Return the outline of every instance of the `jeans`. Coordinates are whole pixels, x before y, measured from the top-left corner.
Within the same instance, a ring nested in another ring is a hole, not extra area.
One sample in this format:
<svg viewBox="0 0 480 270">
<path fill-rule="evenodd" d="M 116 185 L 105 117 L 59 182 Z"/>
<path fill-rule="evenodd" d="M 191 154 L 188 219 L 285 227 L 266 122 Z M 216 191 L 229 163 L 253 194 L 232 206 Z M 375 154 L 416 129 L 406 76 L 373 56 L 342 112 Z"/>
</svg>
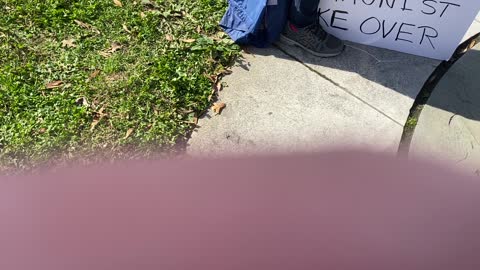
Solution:
<svg viewBox="0 0 480 270">
<path fill-rule="evenodd" d="M 320 0 L 292 0 L 289 15 L 289 19 L 291 23 L 298 27 L 304 27 L 313 24 L 318 18 L 318 8 Z"/>
</svg>

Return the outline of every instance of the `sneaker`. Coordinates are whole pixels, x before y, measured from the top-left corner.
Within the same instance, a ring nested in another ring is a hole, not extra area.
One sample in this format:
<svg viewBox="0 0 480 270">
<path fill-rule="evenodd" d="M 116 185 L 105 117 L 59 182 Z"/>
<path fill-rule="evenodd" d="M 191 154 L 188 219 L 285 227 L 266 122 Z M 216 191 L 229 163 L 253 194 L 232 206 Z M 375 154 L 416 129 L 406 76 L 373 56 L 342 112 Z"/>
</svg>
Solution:
<svg viewBox="0 0 480 270">
<path fill-rule="evenodd" d="M 284 43 L 300 47 L 303 49 L 316 56 L 323 57 L 331 57 L 336 56 L 342 53 L 345 47 L 344 42 L 334 36 L 329 34 L 317 23 L 301 28 L 299 28 L 288 22 L 280 38 Z"/>
</svg>

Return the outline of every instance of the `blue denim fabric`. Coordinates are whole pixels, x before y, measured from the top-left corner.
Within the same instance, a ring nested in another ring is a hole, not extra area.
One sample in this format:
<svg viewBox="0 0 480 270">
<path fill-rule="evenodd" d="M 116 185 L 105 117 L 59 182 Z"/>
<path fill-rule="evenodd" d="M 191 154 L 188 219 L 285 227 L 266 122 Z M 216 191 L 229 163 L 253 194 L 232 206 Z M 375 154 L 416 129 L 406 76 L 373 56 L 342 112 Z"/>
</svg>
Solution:
<svg viewBox="0 0 480 270">
<path fill-rule="evenodd" d="M 253 45 L 259 47 L 266 47 L 275 41 L 280 35 L 286 23 L 291 0 L 229 0 L 229 8 L 221 21 L 220 25 L 231 38 L 236 42 L 240 44 L 244 44 Z"/>
<path fill-rule="evenodd" d="M 229 0 L 229 6 L 227 11 L 220 23 L 220 25 L 231 38 L 236 42 L 240 44 L 251 44 L 255 39 L 255 35 L 262 22 L 264 15 L 267 0 Z"/>
</svg>

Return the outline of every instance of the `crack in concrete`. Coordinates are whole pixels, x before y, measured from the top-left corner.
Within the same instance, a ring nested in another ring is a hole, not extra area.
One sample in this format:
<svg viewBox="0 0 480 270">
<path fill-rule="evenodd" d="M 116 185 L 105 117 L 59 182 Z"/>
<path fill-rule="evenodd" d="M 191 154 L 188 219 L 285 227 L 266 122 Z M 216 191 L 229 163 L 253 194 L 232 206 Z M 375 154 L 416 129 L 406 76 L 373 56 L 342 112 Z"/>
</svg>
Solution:
<svg viewBox="0 0 480 270">
<path fill-rule="evenodd" d="M 327 76 L 317 71 L 309 66 L 303 62 L 298 58 L 290 53 L 286 51 L 277 45 L 274 45 L 275 47 L 294 60 L 298 62 L 308 69 L 329 82 L 334 85 L 361 102 L 382 115 L 401 127 L 405 126 L 399 122 L 379 109 L 370 104 L 366 101 L 364 100 L 360 97 L 356 95 L 345 87 L 344 87 Z"/>
<path fill-rule="evenodd" d="M 480 143 L 477 138 L 475 134 L 470 128 L 469 126 L 462 122 L 462 125 L 468 132 L 472 137 L 474 141 L 478 144 L 480 144 Z M 453 114 L 450 118 L 448 124 L 450 127 L 453 120 L 459 114 Z M 473 150 L 473 142 L 471 142 L 472 148 Z"/>
<path fill-rule="evenodd" d="M 451 124 L 455 116 L 456 118 L 457 114 L 453 114 L 450 118 L 448 124 L 450 127 L 451 125 Z"/>
<path fill-rule="evenodd" d="M 459 160 L 456 162 L 455 163 L 455 164 L 459 164 L 464 161 L 467 160 L 470 154 L 468 151 L 463 159 Z"/>
<path fill-rule="evenodd" d="M 477 135 L 471 130 L 469 126 L 464 124 L 464 126 L 466 129 L 470 134 L 477 144 L 480 144 L 479 140 L 477 139 Z"/>
<path fill-rule="evenodd" d="M 378 62 L 375 64 L 384 63 L 398 63 L 402 61 L 400 60 L 382 60 L 378 58 L 374 55 L 365 50 L 350 45 L 346 45 L 346 46 L 351 48 L 362 52 L 370 56 Z"/>
</svg>

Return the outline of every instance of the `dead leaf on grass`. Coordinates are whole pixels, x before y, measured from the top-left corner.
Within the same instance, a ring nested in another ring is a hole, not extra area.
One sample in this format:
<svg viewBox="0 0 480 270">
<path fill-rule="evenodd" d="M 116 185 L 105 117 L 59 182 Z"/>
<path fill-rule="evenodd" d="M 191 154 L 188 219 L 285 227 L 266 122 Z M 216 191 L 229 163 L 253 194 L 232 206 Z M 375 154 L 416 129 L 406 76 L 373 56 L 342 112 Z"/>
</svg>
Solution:
<svg viewBox="0 0 480 270">
<path fill-rule="evenodd" d="M 165 37 L 167 41 L 173 41 L 174 39 L 172 35 L 168 34 L 166 34 Z"/>
<path fill-rule="evenodd" d="M 122 26 L 123 30 L 130 34 L 132 33 L 128 28 L 126 25 L 127 24 L 123 24 Z"/>
<path fill-rule="evenodd" d="M 212 65 L 216 63 L 218 61 L 216 60 L 211 57 L 209 57 L 206 61 L 209 63 L 213 64 Z"/>
<path fill-rule="evenodd" d="M 126 76 L 122 73 L 115 73 L 113 74 L 112 74 L 106 77 L 106 81 L 111 82 L 119 81 L 121 80 L 125 80 L 126 78 Z"/>
<path fill-rule="evenodd" d="M 142 0 L 141 3 L 143 5 L 147 6 L 151 6 L 155 8 L 158 8 L 159 7 L 158 4 L 156 4 L 153 0 L 153 2 L 150 0 Z"/>
<path fill-rule="evenodd" d="M 214 103 L 212 107 L 211 108 L 216 115 L 221 114 L 221 113 L 226 106 L 226 105 L 227 104 L 219 102 L 221 103 Z"/>
<path fill-rule="evenodd" d="M 209 102 L 212 101 L 213 97 L 219 92 L 223 89 L 223 85 L 222 84 L 218 79 L 214 79 L 217 81 L 213 83 L 211 94 L 209 95 L 208 100 Z"/>
<path fill-rule="evenodd" d="M 132 128 L 128 129 L 124 138 L 125 139 L 127 139 L 129 136 L 130 138 L 130 136 L 134 130 L 135 129 Z"/>
<path fill-rule="evenodd" d="M 47 84 L 46 87 L 48 89 L 52 89 L 61 87 L 64 83 L 63 81 L 59 80 L 58 81 L 54 81 Z"/>
<path fill-rule="evenodd" d="M 104 51 L 100 51 L 99 54 L 104 57 L 107 58 L 108 58 L 114 53 L 118 51 L 123 48 L 123 45 L 122 45 L 118 43 L 114 42 L 112 44 L 110 48 Z"/>
<path fill-rule="evenodd" d="M 96 28 L 93 26 L 89 24 L 78 20 L 74 20 L 75 23 L 81 27 L 92 31 L 96 33 L 96 34 L 100 34 L 100 31 Z"/>
<path fill-rule="evenodd" d="M 119 50 L 123 48 L 124 47 L 120 44 L 115 42 L 113 43 L 112 43 L 111 47 L 108 51 L 108 52 L 113 53 L 114 53 Z"/>
<path fill-rule="evenodd" d="M 105 113 L 104 115 L 105 106 L 102 106 L 98 112 L 96 113 L 100 115 L 100 117 L 102 117 L 106 115 Z"/>
<path fill-rule="evenodd" d="M 67 40 L 63 40 L 62 43 L 62 47 L 65 47 L 72 48 L 76 47 L 75 43 L 74 45 L 75 39 L 69 39 Z"/>
<path fill-rule="evenodd" d="M 92 26 L 88 24 L 78 20 L 74 20 L 76 24 L 83 28 L 84 28 L 88 29 Z"/>
<path fill-rule="evenodd" d="M 107 58 L 111 56 L 111 54 L 106 52 L 101 51 L 100 53 L 99 51 L 99 55 L 103 56 L 103 57 Z"/>
<path fill-rule="evenodd" d="M 100 122 L 101 118 L 99 119 L 94 119 L 92 123 L 91 124 L 90 131 L 92 132 L 98 124 Z"/>
<path fill-rule="evenodd" d="M 223 31 L 219 32 L 218 32 L 213 36 L 211 38 L 216 41 L 220 41 L 224 39 L 226 34 L 224 33 L 226 32 L 221 32 Z"/>
<path fill-rule="evenodd" d="M 41 128 L 38 132 L 41 134 L 45 133 L 46 132 L 46 128 Z"/>
<path fill-rule="evenodd" d="M 190 109 L 181 109 L 178 111 L 182 114 L 189 114 L 194 112 L 194 110 Z"/>
<path fill-rule="evenodd" d="M 81 97 L 76 100 L 76 104 L 79 106 L 89 107 L 89 104 L 86 98 L 85 97 Z"/>
<path fill-rule="evenodd" d="M 232 71 L 230 70 L 224 70 L 222 71 L 221 71 L 220 75 L 223 76 L 224 75 L 228 75 L 232 74 Z"/>
<path fill-rule="evenodd" d="M 121 1 L 117 0 L 113 0 L 114 4 L 119 7 L 123 7 L 123 5 Z"/>
<path fill-rule="evenodd" d="M 99 123 L 107 114 L 105 112 L 104 114 L 105 106 L 102 106 L 101 108 L 96 114 L 93 121 L 92 120 L 90 131 L 93 131 L 95 128 Z"/>
<path fill-rule="evenodd" d="M 213 95 L 214 97 L 215 92 L 213 89 L 212 92 L 209 96 L 208 98 L 208 102 L 211 102 L 213 99 Z"/>
<path fill-rule="evenodd" d="M 218 76 L 216 75 L 207 75 L 208 79 L 213 83 L 216 83 L 218 79 Z"/>
<path fill-rule="evenodd" d="M 101 70 L 97 70 L 99 69 L 96 70 L 90 74 L 88 79 L 91 80 L 95 78 L 100 74 Z"/>
<path fill-rule="evenodd" d="M 181 39 L 182 42 L 188 43 L 192 43 L 196 41 L 196 39 Z"/>
<path fill-rule="evenodd" d="M 218 81 L 215 86 L 215 90 L 219 92 L 223 90 L 223 84 L 219 81 Z"/>
</svg>

